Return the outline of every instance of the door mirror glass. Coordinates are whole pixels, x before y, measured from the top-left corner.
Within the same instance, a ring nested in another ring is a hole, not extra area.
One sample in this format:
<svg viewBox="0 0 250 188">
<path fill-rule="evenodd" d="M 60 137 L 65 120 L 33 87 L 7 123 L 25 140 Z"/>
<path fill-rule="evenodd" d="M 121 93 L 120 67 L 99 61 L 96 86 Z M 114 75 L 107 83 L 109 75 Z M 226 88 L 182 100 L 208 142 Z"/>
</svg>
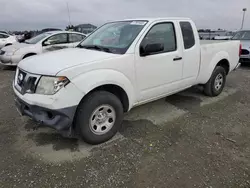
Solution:
<svg viewBox="0 0 250 188">
<path fill-rule="evenodd" d="M 52 45 L 50 44 L 52 43 L 48 40 L 44 42 L 44 46 Z"/>
<path fill-rule="evenodd" d="M 151 44 L 147 44 L 145 47 L 141 46 L 140 49 L 140 54 L 141 56 L 145 56 L 156 53 L 164 51 L 164 44 L 160 43 L 155 43 Z"/>
</svg>

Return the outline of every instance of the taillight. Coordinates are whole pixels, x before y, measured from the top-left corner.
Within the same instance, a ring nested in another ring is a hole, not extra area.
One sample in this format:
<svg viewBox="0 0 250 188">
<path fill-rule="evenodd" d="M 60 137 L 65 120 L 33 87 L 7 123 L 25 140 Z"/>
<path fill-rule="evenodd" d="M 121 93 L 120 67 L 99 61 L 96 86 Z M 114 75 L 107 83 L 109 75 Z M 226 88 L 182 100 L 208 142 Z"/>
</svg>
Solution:
<svg viewBox="0 0 250 188">
<path fill-rule="evenodd" d="M 239 49 L 239 56 L 241 56 L 242 52 L 242 44 L 240 44 Z"/>
</svg>

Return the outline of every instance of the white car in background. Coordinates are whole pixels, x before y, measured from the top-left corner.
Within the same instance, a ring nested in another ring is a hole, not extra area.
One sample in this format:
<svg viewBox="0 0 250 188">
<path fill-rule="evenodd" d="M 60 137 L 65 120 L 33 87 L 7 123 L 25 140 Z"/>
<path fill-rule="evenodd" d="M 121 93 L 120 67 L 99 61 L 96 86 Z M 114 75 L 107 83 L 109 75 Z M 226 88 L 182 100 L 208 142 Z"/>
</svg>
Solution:
<svg viewBox="0 0 250 188">
<path fill-rule="evenodd" d="M 0 50 L 0 63 L 4 65 L 13 66 L 17 66 L 17 65 L 21 60 L 31 56 L 41 54 L 45 52 L 57 50 L 61 49 L 66 48 L 74 47 L 78 45 L 80 41 L 81 41 L 86 37 L 84 34 L 76 32 L 60 31 L 51 31 L 53 32 L 49 32 L 43 33 L 37 36 L 25 41 L 24 43 L 18 43 L 14 45 L 5 47 Z"/>
<path fill-rule="evenodd" d="M 17 38 L 14 36 L 10 35 L 6 33 L 1 33 L 0 31 L 0 49 L 6 46 L 12 45 L 12 44 L 17 42 Z"/>
</svg>

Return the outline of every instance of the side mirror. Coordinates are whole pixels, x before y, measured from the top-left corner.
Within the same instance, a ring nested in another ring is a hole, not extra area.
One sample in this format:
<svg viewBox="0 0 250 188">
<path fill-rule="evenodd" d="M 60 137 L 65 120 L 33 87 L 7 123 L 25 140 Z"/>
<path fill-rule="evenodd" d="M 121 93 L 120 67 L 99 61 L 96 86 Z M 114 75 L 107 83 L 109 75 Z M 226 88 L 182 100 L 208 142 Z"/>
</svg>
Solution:
<svg viewBox="0 0 250 188">
<path fill-rule="evenodd" d="M 156 43 L 152 44 L 148 44 L 144 47 L 141 46 L 140 49 L 140 56 L 145 56 L 155 53 L 160 52 L 164 50 L 164 44 L 160 43 Z"/>
<path fill-rule="evenodd" d="M 52 45 L 50 44 L 52 43 L 48 40 L 44 42 L 43 45 L 44 46 Z"/>
</svg>

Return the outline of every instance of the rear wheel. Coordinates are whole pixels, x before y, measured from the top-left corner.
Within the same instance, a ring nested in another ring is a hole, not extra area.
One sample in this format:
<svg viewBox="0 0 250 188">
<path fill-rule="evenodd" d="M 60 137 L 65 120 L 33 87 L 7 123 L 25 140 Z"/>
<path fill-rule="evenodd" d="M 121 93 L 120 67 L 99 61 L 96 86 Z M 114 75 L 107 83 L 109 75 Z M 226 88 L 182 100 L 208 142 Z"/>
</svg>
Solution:
<svg viewBox="0 0 250 188">
<path fill-rule="evenodd" d="M 217 96 L 222 92 L 226 82 L 226 70 L 222 67 L 221 66 L 217 66 L 214 70 L 211 77 L 207 83 L 205 85 L 204 89 L 204 93 L 209 96 Z"/>
<path fill-rule="evenodd" d="M 87 96 L 80 104 L 77 111 L 75 121 L 75 127 L 77 132 L 82 138 L 86 142 L 90 144 L 99 144 L 109 140 L 116 134 L 120 127 L 123 117 L 123 107 L 121 102 L 116 96 L 111 93 L 104 91 L 97 91 Z"/>
</svg>

